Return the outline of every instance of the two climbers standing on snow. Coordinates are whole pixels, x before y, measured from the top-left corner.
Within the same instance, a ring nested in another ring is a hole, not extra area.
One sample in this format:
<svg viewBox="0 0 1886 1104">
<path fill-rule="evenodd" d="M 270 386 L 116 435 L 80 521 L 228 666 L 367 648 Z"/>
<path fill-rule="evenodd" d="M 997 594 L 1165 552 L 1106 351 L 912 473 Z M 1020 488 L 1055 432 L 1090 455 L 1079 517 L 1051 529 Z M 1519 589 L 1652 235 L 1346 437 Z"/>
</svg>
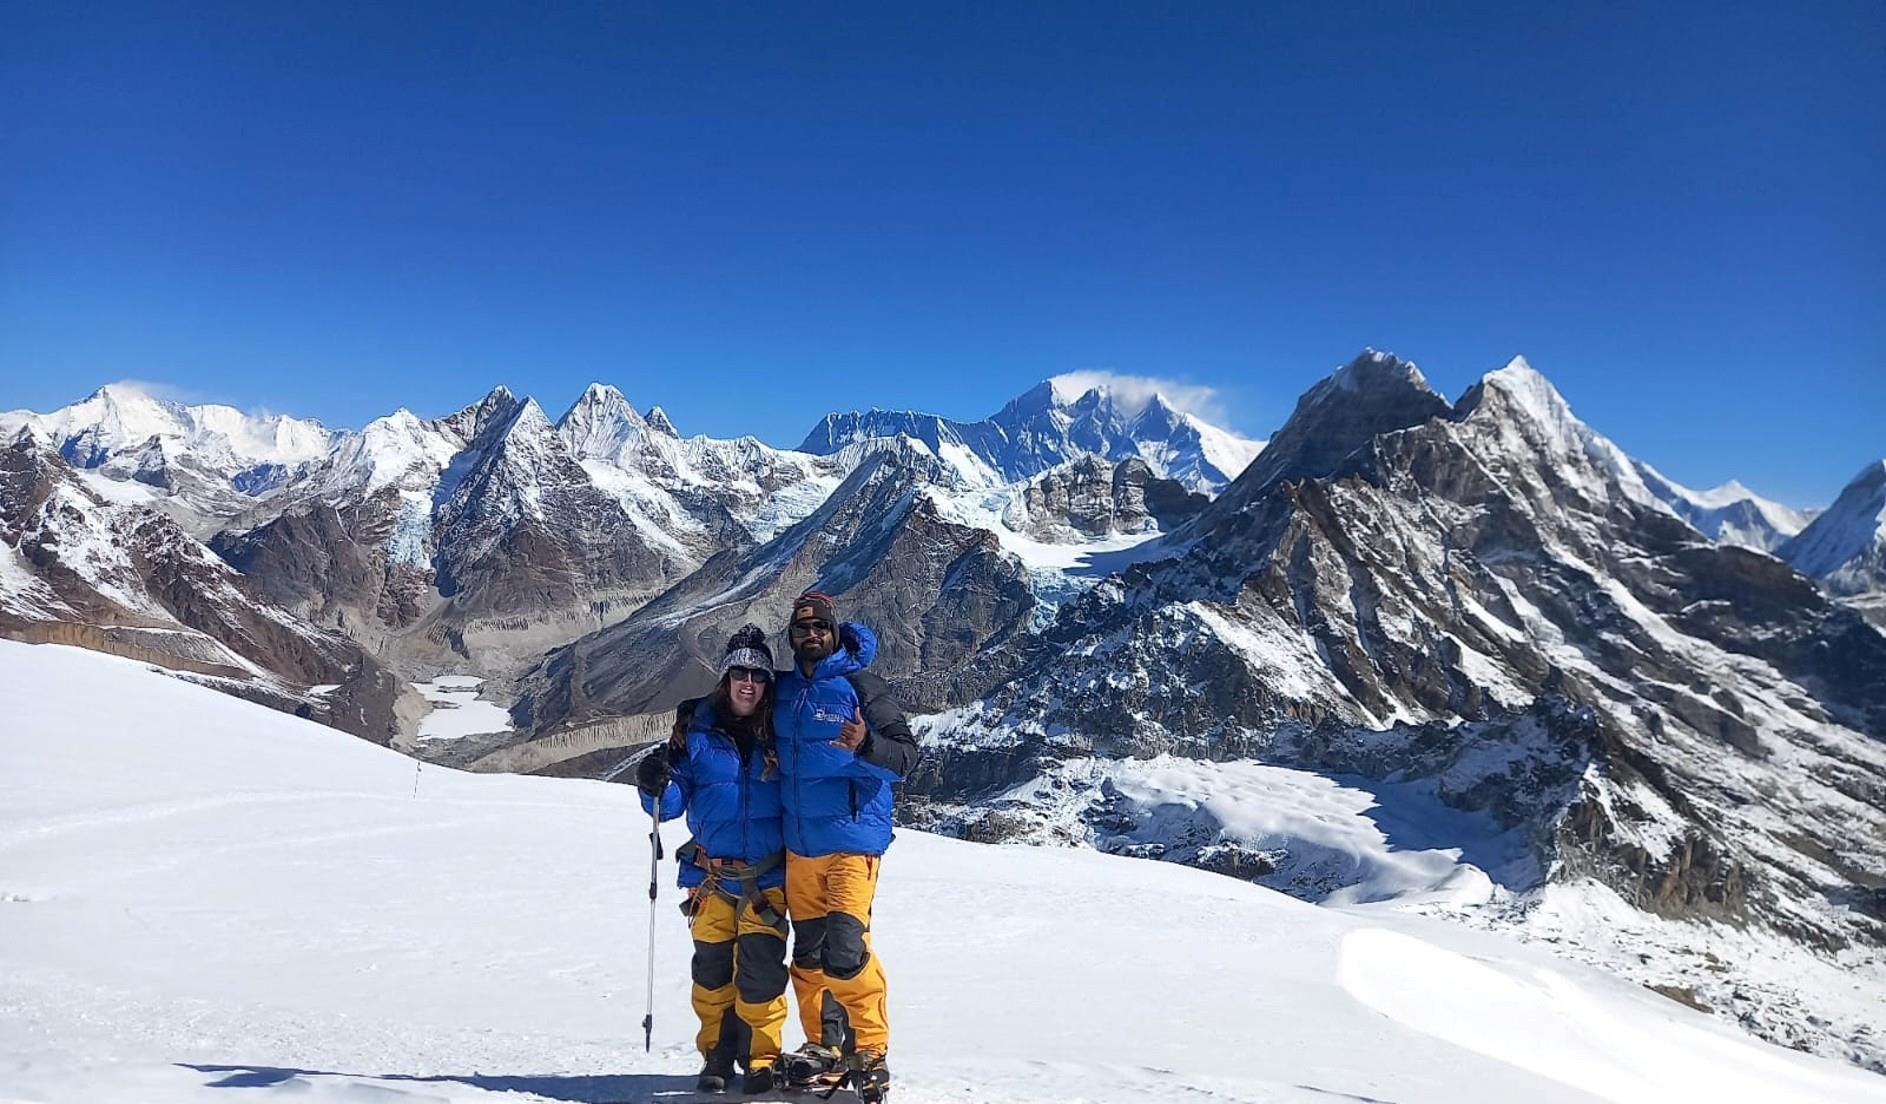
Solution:
<svg viewBox="0 0 1886 1104">
<path fill-rule="evenodd" d="M 748 1071 L 744 1089 L 762 1092 L 778 1079 L 797 1087 L 848 1080 L 867 1101 L 881 1098 L 890 1080 L 885 1060 L 889 1039 L 884 971 L 871 946 L 870 919 L 881 859 L 892 838 L 892 786 L 914 766 L 918 751 L 901 709 L 884 680 L 866 670 L 876 653 L 876 637 L 863 625 L 839 622 L 832 598 L 814 590 L 794 600 L 788 631 L 795 664 L 774 676 L 761 629 L 747 625 L 729 641 L 720 681 L 710 697 L 678 709 L 676 738 L 641 761 L 637 778 L 647 809 L 660 799 L 662 820 L 686 812 L 695 838 L 682 856 L 681 884 L 689 888 L 695 939 L 694 1004 L 701 1021 L 702 1089 L 724 1088 L 738 1059 Z M 790 974 L 806 1043 L 781 1057 L 778 1025 L 784 1019 L 780 926 L 770 922 L 782 853 L 784 898 L 794 935 Z"/>
</svg>

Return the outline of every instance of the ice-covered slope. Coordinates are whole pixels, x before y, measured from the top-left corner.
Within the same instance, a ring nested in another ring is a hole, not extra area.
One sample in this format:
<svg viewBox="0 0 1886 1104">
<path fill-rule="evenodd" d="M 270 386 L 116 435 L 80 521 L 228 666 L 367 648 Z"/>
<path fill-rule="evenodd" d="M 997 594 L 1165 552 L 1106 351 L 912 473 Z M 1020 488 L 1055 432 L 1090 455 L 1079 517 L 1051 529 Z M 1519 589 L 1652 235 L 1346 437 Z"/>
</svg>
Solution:
<svg viewBox="0 0 1886 1104">
<path fill-rule="evenodd" d="M 658 921 L 654 1054 L 641 1053 L 646 852 L 633 790 L 599 783 L 461 774 L 427 767 L 324 729 L 86 652 L 0 643 L 0 774 L 35 781 L 0 791 L 0 1095 L 37 1102 L 301 1100 L 647 1103 L 685 1095 L 693 1070 L 685 935 L 665 863 Z M 1752 1041 L 1664 998 L 1501 939 L 1403 917 L 1323 909 L 1200 871 L 1086 852 L 988 847 L 903 832 L 887 858 L 874 929 L 890 975 L 897 1097 L 901 1102 L 1214 1100 L 1304 1104 L 1350 1099 L 1427 1104 L 1709 1101 L 1713 1104 L 1858 1104 L 1886 1100 L 1882 1079 Z"/>
</svg>

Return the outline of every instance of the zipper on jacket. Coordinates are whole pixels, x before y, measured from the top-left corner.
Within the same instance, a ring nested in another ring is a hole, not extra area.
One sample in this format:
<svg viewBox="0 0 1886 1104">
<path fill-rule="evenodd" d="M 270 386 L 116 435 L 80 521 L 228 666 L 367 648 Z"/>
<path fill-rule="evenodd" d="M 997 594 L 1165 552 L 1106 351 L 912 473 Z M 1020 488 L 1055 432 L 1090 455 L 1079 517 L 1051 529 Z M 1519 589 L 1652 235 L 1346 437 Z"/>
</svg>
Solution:
<svg viewBox="0 0 1886 1104">
<path fill-rule="evenodd" d="M 856 823 L 859 818 L 859 806 L 858 801 L 857 786 L 855 782 L 848 782 L 848 789 L 850 805 L 851 819 Z"/>
</svg>

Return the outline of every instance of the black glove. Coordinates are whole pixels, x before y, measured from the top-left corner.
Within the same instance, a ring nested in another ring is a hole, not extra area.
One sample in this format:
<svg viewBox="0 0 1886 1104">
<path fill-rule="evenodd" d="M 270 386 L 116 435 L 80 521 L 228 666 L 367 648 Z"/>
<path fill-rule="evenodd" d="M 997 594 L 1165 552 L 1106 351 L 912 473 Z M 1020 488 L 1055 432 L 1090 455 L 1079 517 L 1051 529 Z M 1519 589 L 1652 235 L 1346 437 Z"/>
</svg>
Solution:
<svg viewBox="0 0 1886 1104">
<path fill-rule="evenodd" d="M 654 747 L 641 759 L 637 766 L 636 785 L 641 792 L 659 800 L 666 791 L 672 774 L 667 748 L 665 743 Z"/>
</svg>

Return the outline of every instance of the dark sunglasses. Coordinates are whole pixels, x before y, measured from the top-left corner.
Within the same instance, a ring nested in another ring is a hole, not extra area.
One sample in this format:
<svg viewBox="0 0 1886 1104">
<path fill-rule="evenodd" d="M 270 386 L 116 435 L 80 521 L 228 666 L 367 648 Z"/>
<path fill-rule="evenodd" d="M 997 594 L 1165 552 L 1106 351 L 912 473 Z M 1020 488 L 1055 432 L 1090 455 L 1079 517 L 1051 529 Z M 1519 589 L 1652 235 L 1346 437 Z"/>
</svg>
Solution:
<svg viewBox="0 0 1886 1104">
<path fill-rule="evenodd" d="M 805 620 L 792 623 L 789 628 L 789 634 L 797 636 L 809 635 L 815 631 L 822 634 L 829 634 L 833 628 L 830 623 L 823 620 Z"/>
<path fill-rule="evenodd" d="M 737 666 L 729 669 L 727 675 L 729 682 L 752 682 L 765 683 L 770 682 L 771 676 L 770 672 L 758 669 Z"/>
</svg>

